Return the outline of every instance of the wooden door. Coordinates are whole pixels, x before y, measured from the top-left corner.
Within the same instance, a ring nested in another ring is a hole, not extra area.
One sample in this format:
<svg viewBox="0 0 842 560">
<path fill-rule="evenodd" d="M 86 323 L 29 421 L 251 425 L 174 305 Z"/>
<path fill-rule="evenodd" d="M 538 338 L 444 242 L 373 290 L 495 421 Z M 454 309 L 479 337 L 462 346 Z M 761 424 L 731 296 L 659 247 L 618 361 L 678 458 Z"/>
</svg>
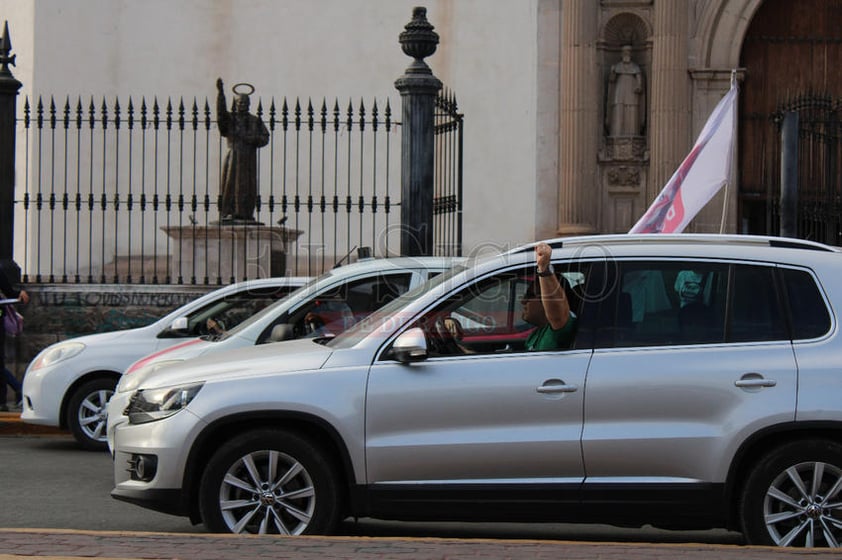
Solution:
<svg viewBox="0 0 842 560">
<path fill-rule="evenodd" d="M 739 127 L 739 232 L 760 234 L 777 234 L 780 191 L 780 137 L 778 124 L 780 108 L 826 100 L 832 114 L 835 100 L 842 99 L 842 0 L 765 0 L 756 13 L 749 27 L 742 47 L 741 64 L 746 70 L 746 76 L 741 88 Z M 810 198 L 810 190 L 820 188 L 816 181 L 799 173 L 799 203 Z M 812 153 L 799 153 L 801 160 L 819 157 Z M 815 238 L 822 234 L 810 233 Z M 802 148 L 799 152 L 812 152 Z"/>
</svg>

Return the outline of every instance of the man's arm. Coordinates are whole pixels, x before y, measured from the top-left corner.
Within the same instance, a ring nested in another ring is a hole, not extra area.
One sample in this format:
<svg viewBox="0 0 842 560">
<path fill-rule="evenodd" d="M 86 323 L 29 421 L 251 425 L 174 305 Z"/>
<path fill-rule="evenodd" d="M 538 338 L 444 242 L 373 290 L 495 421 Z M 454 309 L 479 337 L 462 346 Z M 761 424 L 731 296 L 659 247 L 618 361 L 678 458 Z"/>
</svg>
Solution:
<svg viewBox="0 0 842 560">
<path fill-rule="evenodd" d="M 564 291 L 555 273 L 540 277 L 540 273 L 545 272 L 549 269 L 552 250 L 546 243 L 540 243 L 535 247 L 536 255 L 536 263 L 540 286 L 542 303 L 547 320 L 553 330 L 561 329 L 567 324 L 570 314 L 569 304 Z"/>
</svg>

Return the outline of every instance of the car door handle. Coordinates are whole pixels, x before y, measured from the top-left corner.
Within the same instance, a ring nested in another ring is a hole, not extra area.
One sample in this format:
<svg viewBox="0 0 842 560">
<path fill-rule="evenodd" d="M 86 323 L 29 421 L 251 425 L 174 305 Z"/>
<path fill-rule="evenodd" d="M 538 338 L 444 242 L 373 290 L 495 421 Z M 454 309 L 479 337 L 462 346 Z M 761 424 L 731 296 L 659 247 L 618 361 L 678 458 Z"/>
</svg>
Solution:
<svg viewBox="0 0 842 560">
<path fill-rule="evenodd" d="M 536 388 L 536 392 L 543 394 L 572 393 L 578 391 L 578 386 L 566 384 L 561 380 L 553 379 L 545 382 L 543 385 Z"/>
<path fill-rule="evenodd" d="M 774 380 L 764 378 L 761 374 L 747 374 L 735 382 L 735 386 L 741 388 L 754 388 L 775 387 L 778 383 Z"/>
</svg>

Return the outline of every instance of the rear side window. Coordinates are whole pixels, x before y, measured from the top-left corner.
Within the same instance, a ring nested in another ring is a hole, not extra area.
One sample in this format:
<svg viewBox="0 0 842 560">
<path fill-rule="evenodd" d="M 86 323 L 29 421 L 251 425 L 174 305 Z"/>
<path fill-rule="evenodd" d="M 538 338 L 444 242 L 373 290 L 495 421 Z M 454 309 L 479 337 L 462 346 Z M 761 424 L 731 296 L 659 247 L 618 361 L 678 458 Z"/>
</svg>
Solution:
<svg viewBox="0 0 842 560">
<path fill-rule="evenodd" d="M 805 271 L 792 269 L 783 269 L 782 271 L 792 324 L 792 334 L 794 340 L 800 340 L 816 338 L 828 332 L 830 328 L 830 316 L 820 291 L 812 275 Z"/>
</svg>

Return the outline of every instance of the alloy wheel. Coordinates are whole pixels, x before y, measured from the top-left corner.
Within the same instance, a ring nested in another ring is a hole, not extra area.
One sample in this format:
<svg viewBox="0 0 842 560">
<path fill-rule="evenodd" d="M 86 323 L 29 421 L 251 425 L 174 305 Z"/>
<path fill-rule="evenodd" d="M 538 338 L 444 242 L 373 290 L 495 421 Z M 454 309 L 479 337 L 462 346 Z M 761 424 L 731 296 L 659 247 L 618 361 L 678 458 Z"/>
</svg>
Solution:
<svg viewBox="0 0 842 560">
<path fill-rule="evenodd" d="M 81 402 L 77 412 L 79 426 L 84 435 L 89 439 L 99 443 L 103 443 L 107 441 L 107 436 L 106 432 L 107 424 L 107 404 L 114 392 L 110 390 L 101 389 L 87 395 Z"/>
<path fill-rule="evenodd" d="M 775 478 L 767 490 L 763 504 L 763 513 L 765 525 L 774 543 L 780 546 L 837 547 L 842 540 L 842 499 L 839 494 L 842 489 L 842 470 L 830 464 L 822 462 L 804 462 L 789 467 Z"/>
<path fill-rule="evenodd" d="M 265 534 L 301 535 L 310 524 L 316 507 L 316 496 L 312 478 L 302 464 L 287 454 L 274 450 L 261 450 L 246 454 L 233 464 L 224 475 L 219 491 L 219 507 L 224 521 L 231 532 L 239 533 L 243 532 Z"/>
</svg>

